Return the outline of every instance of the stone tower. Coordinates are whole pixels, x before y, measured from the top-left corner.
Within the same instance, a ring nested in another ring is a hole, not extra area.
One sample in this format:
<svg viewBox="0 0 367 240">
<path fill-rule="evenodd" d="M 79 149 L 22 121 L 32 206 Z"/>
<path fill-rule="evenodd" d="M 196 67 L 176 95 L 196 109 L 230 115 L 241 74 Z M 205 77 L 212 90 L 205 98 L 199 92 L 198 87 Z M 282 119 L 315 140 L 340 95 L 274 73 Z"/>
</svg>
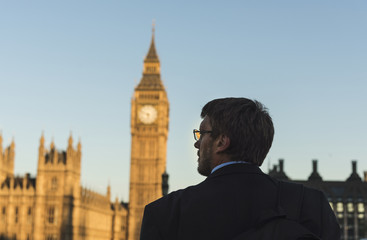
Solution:
<svg viewBox="0 0 367 240">
<path fill-rule="evenodd" d="M 52 141 L 49 150 L 44 147 L 44 136 L 42 135 L 40 140 L 38 164 L 37 174 L 35 208 L 34 239 L 38 240 L 43 239 L 61 239 L 66 240 L 73 239 L 77 239 L 78 230 L 75 226 L 78 218 L 78 211 L 80 203 L 80 182 L 81 160 L 81 145 L 80 141 L 75 149 L 73 146 L 73 140 L 71 134 L 68 140 L 68 146 L 66 151 L 58 151 Z"/>
<path fill-rule="evenodd" d="M 2 142 L 2 136 L 0 131 L 0 182 L 2 182 L 7 177 L 13 177 L 14 173 L 14 165 L 15 149 L 15 145 L 14 140 L 12 140 L 11 145 L 4 150 L 3 151 Z"/>
<path fill-rule="evenodd" d="M 142 217 L 145 205 L 161 197 L 162 195 L 162 175 L 165 171 L 166 165 L 166 154 L 168 130 L 169 118 L 169 104 L 166 92 L 160 76 L 160 62 L 156 51 L 154 39 L 154 26 L 151 43 L 148 53 L 144 59 L 143 76 L 140 82 L 135 88 L 134 94 L 132 98 L 131 109 L 131 153 L 129 206 L 128 219 L 128 240 L 138 240 L 140 232 Z"/>
</svg>

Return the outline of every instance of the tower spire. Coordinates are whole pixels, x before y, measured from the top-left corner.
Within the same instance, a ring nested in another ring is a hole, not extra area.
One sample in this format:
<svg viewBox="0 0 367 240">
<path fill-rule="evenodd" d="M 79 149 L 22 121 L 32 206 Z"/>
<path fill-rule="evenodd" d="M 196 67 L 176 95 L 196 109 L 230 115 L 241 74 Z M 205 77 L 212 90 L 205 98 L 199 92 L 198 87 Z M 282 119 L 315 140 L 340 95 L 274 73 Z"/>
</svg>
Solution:
<svg viewBox="0 0 367 240">
<path fill-rule="evenodd" d="M 152 29 L 152 37 L 150 47 L 148 53 L 145 58 L 144 63 L 159 63 L 159 59 L 158 55 L 156 51 L 155 44 L 155 21 L 153 18 Z"/>
<path fill-rule="evenodd" d="M 144 60 L 143 72 L 143 76 L 141 80 L 136 88 L 138 90 L 164 90 L 164 87 L 160 78 L 160 63 L 158 55 L 155 46 L 155 22 L 153 19 L 152 30 L 152 37 L 150 46 L 147 54 Z"/>
</svg>

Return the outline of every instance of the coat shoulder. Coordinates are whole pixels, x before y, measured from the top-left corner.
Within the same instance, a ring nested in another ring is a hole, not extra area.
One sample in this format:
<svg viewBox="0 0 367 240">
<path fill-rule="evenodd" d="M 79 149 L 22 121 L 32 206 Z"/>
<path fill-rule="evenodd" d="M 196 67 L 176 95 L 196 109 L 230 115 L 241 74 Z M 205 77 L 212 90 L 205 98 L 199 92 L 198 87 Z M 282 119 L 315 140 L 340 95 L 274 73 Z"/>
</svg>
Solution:
<svg viewBox="0 0 367 240">
<path fill-rule="evenodd" d="M 174 191 L 165 196 L 162 197 L 146 205 L 146 208 L 159 208 L 164 207 L 165 209 L 177 206 L 180 202 L 182 198 L 186 195 L 192 195 L 190 194 L 202 184 L 197 184 L 199 185 L 191 186 L 187 187 L 187 188 Z"/>
</svg>

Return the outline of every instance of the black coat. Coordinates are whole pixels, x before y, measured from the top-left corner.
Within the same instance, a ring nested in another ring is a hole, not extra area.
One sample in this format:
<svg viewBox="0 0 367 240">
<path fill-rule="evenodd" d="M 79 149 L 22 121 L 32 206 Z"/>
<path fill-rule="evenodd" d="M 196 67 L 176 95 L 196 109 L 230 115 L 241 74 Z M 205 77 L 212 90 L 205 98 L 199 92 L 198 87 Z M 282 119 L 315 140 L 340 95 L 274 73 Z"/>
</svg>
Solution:
<svg viewBox="0 0 367 240">
<path fill-rule="evenodd" d="M 219 169 L 209 176 L 202 183 L 172 193 L 147 205 L 145 208 L 141 232 L 141 240 L 172 240 L 176 239 L 185 240 L 205 239 L 216 240 L 224 240 L 231 239 L 254 226 L 261 216 L 271 209 L 276 208 L 278 181 L 263 173 L 258 166 L 247 164 L 232 164 Z M 310 231 L 324 240 L 340 240 L 340 228 L 332 211 L 323 193 L 317 190 L 304 188 L 303 202 L 300 219 L 300 223 Z"/>
</svg>

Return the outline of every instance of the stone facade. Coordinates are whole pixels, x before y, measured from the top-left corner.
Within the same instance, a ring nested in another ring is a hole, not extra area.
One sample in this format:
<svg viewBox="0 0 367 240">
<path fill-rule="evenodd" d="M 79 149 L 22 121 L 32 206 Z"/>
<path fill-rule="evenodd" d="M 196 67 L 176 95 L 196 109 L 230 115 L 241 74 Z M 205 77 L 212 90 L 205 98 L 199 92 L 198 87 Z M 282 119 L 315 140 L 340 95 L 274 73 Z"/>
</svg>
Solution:
<svg viewBox="0 0 367 240">
<path fill-rule="evenodd" d="M 42 136 L 40 141 L 38 162 L 37 177 L 33 179 L 28 173 L 23 177 L 15 177 L 12 169 L 7 168 L 6 174 L 1 175 L 0 184 L 0 239 L 41 240 L 112 240 L 121 240 L 126 239 L 127 219 L 127 209 L 125 205 L 116 201 L 115 203 L 110 203 L 110 190 L 108 186 L 106 195 L 102 195 L 80 186 L 81 146 L 80 141 L 74 149 L 73 140 L 70 135 L 67 151 L 58 151 L 52 142 L 48 150 L 44 145 L 44 137 Z M 14 142 L 4 152 L 0 151 L 0 170 L 6 164 L 14 166 L 14 150 L 15 146 Z"/>
</svg>

